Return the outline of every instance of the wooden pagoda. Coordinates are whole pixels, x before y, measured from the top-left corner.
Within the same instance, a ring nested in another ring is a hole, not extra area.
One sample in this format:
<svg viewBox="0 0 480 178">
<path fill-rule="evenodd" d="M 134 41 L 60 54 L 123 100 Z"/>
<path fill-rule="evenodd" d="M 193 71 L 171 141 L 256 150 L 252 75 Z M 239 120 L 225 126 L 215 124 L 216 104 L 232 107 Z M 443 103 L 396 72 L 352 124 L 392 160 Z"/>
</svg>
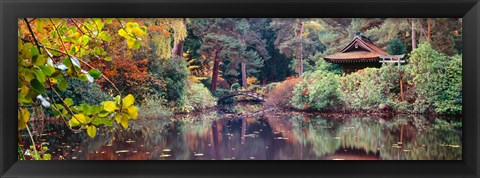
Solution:
<svg viewBox="0 0 480 178">
<path fill-rule="evenodd" d="M 349 74 L 368 67 L 381 67 L 382 63 L 390 62 L 394 62 L 400 64 L 406 62 L 402 59 L 404 59 L 405 55 L 391 55 L 379 47 L 374 44 L 370 39 L 364 36 L 357 32 L 356 35 L 352 41 L 344 48 L 340 52 L 330 55 L 323 57 L 328 62 L 333 63 L 341 65 L 342 69 L 342 75 Z"/>
</svg>

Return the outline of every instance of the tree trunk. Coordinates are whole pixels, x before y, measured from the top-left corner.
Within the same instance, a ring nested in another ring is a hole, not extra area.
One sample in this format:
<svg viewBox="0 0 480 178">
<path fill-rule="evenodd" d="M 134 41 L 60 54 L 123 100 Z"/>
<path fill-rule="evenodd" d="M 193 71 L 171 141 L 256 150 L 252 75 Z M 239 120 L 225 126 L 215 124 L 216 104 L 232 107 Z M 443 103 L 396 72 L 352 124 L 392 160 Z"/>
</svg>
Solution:
<svg viewBox="0 0 480 178">
<path fill-rule="evenodd" d="M 219 52 L 217 49 L 215 52 L 214 59 L 214 63 L 212 75 L 211 87 L 211 91 L 216 91 L 217 86 L 218 74 L 219 74 L 218 69 L 219 71 L 219 66 L 220 60 L 218 56 Z"/>
<path fill-rule="evenodd" d="M 246 78 L 246 64 L 242 62 L 241 65 L 242 85 L 243 88 L 246 89 L 248 88 L 248 84 Z"/>
<path fill-rule="evenodd" d="M 181 57 L 183 56 L 184 40 L 182 40 L 177 43 L 173 45 L 172 53 L 172 57 Z M 186 18 L 183 18 L 183 22 L 186 29 L 187 27 L 187 23 Z"/>
<path fill-rule="evenodd" d="M 218 131 L 217 121 L 213 121 L 212 124 L 212 131 L 213 143 L 215 159 L 218 160 L 220 159 L 219 141 L 218 136 L 219 132 Z"/>
<path fill-rule="evenodd" d="M 416 36 L 415 23 L 413 18 L 411 22 L 412 36 L 411 34 L 412 40 L 412 51 L 417 48 L 416 43 Z"/>
<path fill-rule="evenodd" d="M 299 19 L 298 26 L 297 37 L 299 42 L 300 42 L 299 46 L 298 57 L 299 67 L 298 71 L 299 77 L 301 77 L 303 73 L 303 45 L 302 40 L 303 26 L 303 22 L 300 20 Z"/>
<path fill-rule="evenodd" d="M 430 43 L 431 35 L 431 22 L 429 17 L 427 20 L 427 42 Z"/>
</svg>

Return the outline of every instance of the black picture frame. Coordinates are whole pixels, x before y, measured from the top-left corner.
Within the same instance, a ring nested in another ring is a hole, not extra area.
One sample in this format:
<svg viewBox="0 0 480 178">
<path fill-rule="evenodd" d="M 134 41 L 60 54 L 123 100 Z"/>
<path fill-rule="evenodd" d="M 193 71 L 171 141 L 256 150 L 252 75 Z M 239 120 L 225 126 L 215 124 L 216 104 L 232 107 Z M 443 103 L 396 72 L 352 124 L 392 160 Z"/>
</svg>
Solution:
<svg viewBox="0 0 480 178">
<path fill-rule="evenodd" d="M 480 108 L 478 104 L 480 100 L 480 62 L 480 5 L 479 0 L 369 0 L 326 0 L 322 1 L 306 0 L 222 0 L 163 0 L 157 1 L 143 0 L 139 1 L 131 0 L 36 0 L 0 0 L 0 9 L 1 28 L 0 35 L 0 68 L 0 177 L 7 177 L 161 177 L 338 177 L 476 177 L 480 176 L 479 151 Z M 360 17 L 448 17 L 463 18 L 463 141 L 462 150 L 463 160 L 459 161 L 17 161 L 17 129 L 16 124 L 17 76 L 16 62 L 17 54 L 17 19 L 23 17 Z"/>
</svg>

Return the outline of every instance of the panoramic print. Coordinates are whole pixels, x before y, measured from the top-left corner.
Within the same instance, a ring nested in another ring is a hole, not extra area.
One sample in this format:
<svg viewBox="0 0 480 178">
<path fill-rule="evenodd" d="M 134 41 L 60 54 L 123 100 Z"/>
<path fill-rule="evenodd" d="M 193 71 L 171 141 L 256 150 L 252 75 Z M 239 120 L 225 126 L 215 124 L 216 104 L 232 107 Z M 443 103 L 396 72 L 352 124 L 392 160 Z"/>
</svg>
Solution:
<svg viewBox="0 0 480 178">
<path fill-rule="evenodd" d="M 18 160 L 351 160 L 462 160 L 462 18 L 19 18 L 18 25 L 18 146 Z"/>
</svg>

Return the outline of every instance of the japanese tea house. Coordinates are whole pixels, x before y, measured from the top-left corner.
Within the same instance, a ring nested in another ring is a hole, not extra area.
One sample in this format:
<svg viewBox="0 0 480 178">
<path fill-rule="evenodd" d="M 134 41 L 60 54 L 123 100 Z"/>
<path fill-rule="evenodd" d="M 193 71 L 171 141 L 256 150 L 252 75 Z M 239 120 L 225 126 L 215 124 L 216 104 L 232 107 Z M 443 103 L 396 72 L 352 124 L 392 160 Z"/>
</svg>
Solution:
<svg viewBox="0 0 480 178">
<path fill-rule="evenodd" d="M 391 55 L 379 47 L 374 44 L 370 39 L 364 36 L 357 32 L 356 35 L 352 41 L 344 48 L 340 52 L 330 55 L 323 57 L 328 62 L 333 63 L 341 65 L 342 69 L 342 75 L 349 74 L 368 67 L 374 67 L 378 68 L 381 67 L 382 63 L 394 62 L 400 64 L 406 62 L 403 60 L 406 54 L 400 55 Z"/>
</svg>

